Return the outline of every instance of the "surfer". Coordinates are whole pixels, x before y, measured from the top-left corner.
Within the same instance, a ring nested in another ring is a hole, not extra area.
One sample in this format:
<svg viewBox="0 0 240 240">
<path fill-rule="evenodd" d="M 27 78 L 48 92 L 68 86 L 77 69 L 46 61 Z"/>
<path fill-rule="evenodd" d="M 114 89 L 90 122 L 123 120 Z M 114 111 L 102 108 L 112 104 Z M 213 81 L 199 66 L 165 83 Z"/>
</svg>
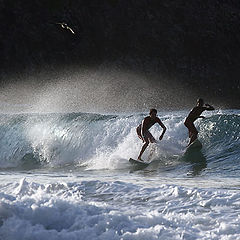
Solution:
<svg viewBox="0 0 240 240">
<path fill-rule="evenodd" d="M 197 100 L 197 105 L 191 110 L 184 123 L 184 125 L 188 128 L 190 141 L 189 142 L 188 146 L 197 139 L 198 132 L 195 126 L 194 125 L 194 121 L 199 118 L 205 118 L 204 116 L 200 116 L 203 111 L 208 110 L 206 111 L 211 111 L 215 108 L 208 104 L 205 104 L 205 107 L 204 104 L 203 98 L 202 100 L 201 98 Z"/>
<path fill-rule="evenodd" d="M 166 127 L 156 115 L 157 115 L 157 110 L 155 109 L 150 109 L 150 111 L 149 116 L 145 117 L 141 124 L 136 129 L 138 137 L 142 140 L 144 144 L 141 149 L 140 153 L 138 157 L 138 160 L 143 161 L 141 158 L 142 155 L 146 149 L 149 144 L 149 142 L 154 143 L 157 141 L 155 139 L 149 131 L 150 128 L 156 123 L 158 123 L 163 129 L 163 131 L 159 138 L 161 141 L 166 131 Z"/>
</svg>

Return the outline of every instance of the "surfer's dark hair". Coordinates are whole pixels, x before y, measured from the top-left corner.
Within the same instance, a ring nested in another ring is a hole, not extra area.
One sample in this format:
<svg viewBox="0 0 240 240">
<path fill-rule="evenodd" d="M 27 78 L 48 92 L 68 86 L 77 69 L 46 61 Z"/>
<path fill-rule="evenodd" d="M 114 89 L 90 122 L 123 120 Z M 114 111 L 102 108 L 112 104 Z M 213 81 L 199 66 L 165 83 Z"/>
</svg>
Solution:
<svg viewBox="0 0 240 240">
<path fill-rule="evenodd" d="M 150 114 L 149 112 L 150 116 L 153 112 L 157 113 L 157 110 L 153 108 L 154 109 L 150 109 Z"/>
</svg>

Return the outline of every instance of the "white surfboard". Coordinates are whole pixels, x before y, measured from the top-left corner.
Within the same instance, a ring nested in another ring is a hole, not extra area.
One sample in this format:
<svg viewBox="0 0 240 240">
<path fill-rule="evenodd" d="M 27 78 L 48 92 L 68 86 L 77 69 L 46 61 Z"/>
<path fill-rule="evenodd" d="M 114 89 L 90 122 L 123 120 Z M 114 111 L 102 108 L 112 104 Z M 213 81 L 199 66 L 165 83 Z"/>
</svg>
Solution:
<svg viewBox="0 0 240 240">
<path fill-rule="evenodd" d="M 139 165 L 140 166 L 146 166 L 150 164 L 150 162 L 146 162 L 138 160 L 136 160 L 132 158 L 130 158 L 129 161 L 131 164 Z"/>
</svg>

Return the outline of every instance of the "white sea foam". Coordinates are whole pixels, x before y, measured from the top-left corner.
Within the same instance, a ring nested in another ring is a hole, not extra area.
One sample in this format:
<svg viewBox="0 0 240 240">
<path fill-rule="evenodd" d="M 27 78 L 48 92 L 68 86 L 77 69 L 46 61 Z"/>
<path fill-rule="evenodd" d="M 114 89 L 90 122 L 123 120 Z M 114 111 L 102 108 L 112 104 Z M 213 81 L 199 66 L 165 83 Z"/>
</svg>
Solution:
<svg viewBox="0 0 240 240">
<path fill-rule="evenodd" d="M 164 184 L 159 185 L 155 184 L 150 187 L 145 184 L 136 184 L 119 181 L 111 182 L 93 181 L 42 183 L 31 182 L 27 179 L 22 179 L 18 182 L 1 185 L 0 200 L 0 239 L 8 240 L 13 239 L 69 239 L 103 239 L 107 240 L 118 239 L 211 239 L 237 239 L 240 235 L 239 225 L 240 203 L 240 195 L 238 191 L 190 188 Z"/>
<path fill-rule="evenodd" d="M 209 115 L 207 119 L 196 121 L 196 125 L 199 130 L 199 137 L 204 149 L 188 156 L 183 153 L 188 139 L 187 130 L 183 124 L 185 113 L 178 112 L 159 115 L 168 130 L 162 140 L 147 149 L 144 157 L 148 156 L 150 149 L 154 150 L 154 162 L 144 169 L 135 169 L 128 161 L 128 157 L 136 157 L 143 143 L 136 137 L 136 127 L 145 116 L 138 114 L 129 116 L 125 115 L 71 114 L 0 116 L 0 223 L 0 240 L 70 239 L 101 239 L 108 240 L 149 239 L 240 239 L 239 223 L 240 209 L 239 152 L 240 126 L 239 115 L 221 113 Z M 156 125 L 150 129 L 155 138 L 159 137 L 162 128 Z"/>
</svg>

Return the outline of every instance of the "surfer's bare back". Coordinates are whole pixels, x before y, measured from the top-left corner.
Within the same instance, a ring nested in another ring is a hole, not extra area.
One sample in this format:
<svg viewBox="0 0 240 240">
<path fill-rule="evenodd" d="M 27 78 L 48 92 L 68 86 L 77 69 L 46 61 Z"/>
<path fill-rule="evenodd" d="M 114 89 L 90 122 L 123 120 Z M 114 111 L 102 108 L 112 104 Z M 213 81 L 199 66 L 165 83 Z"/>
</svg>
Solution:
<svg viewBox="0 0 240 240">
<path fill-rule="evenodd" d="M 158 123 L 163 129 L 163 131 L 159 138 L 161 141 L 166 131 L 166 127 L 156 115 L 157 115 L 157 110 L 155 109 L 150 109 L 150 111 L 149 116 L 145 117 L 141 124 L 136 129 L 138 137 L 144 142 L 144 144 L 141 149 L 140 153 L 138 157 L 138 160 L 142 161 L 141 157 L 144 152 L 149 144 L 149 142 L 153 143 L 157 141 L 155 139 L 149 131 L 150 128 L 156 123 Z"/>
<path fill-rule="evenodd" d="M 213 109 L 215 108 L 208 104 L 205 104 L 205 107 L 204 104 L 203 98 L 202 100 L 201 98 L 197 100 L 197 105 L 191 110 L 184 123 L 184 125 L 188 128 L 190 141 L 189 142 L 188 146 L 197 139 L 198 132 L 194 124 L 194 121 L 199 118 L 206 118 L 203 116 L 201 116 L 202 112 L 206 110 L 209 111 L 215 110 Z"/>
</svg>

